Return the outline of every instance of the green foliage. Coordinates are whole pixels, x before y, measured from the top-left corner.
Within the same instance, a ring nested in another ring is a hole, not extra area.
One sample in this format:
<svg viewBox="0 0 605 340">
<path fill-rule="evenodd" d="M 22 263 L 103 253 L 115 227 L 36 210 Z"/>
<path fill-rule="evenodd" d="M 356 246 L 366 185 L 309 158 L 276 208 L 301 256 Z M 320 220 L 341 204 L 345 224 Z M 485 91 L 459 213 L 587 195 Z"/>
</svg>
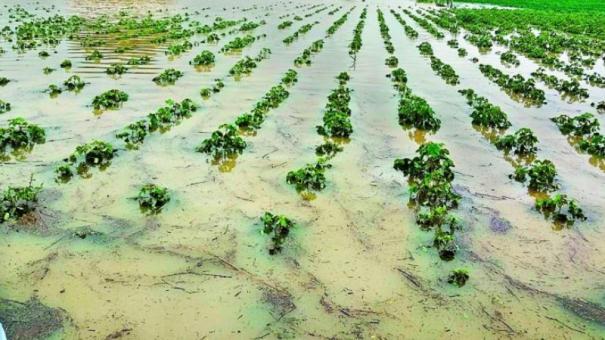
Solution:
<svg viewBox="0 0 605 340">
<path fill-rule="evenodd" d="M 0 128 L 0 153 L 6 153 L 8 146 L 14 150 L 25 149 L 31 149 L 36 144 L 40 144 L 45 143 L 46 139 L 45 130 L 36 125 L 30 123 L 22 118 L 18 117 L 9 120 L 8 128 Z"/>
<path fill-rule="evenodd" d="M 307 164 L 303 167 L 294 171 L 289 171 L 286 177 L 286 182 L 295 186 L 295 187 L 298 192 L 307 191 L 322 191 L 326 186 L 325 170 L 331 168 L 331 166 L 325 159 L 321 158 L 314 164 Z"/>
<path fill-rule="evenodd" d="M 74 152 L 68 157 L 63 160 L 63 164 L 59 165 L 55 170 L 57 176 L 57 180 L 61 182 L 65 182 L 71 179 L 74 174 L 74 170 L 83 177 L 89 177 L 88 171 L 90 167 L 97 167 L 104 169 L 109 166 L 113 158 L 117 151 L 111 144 L 103 141 L 96 140 L 89 143 L 77 146 Z"/>
<path fill-rule="evenodd" d="M 171 85 L 175 84 L 176 81 L 184 75 L 184 73 L 180 71 L 173 68 L 171 68 L 164 70 L 161 74 L 151 79 L 157 84 L 163 86 Z"/>
<path fill-rule="evenodd" d="M 517 166 L 515 169 L 515 173 L 511 176 L 516 180 L 522 182 L 526 181 L 527 177 L 529 177 L 529 182 L 528 187 L 533 190 L 543 192 L 555 191 L 558 187 L 555 180 L 557 173 L 554 164 L 549 160 L 537 160 L 528 166 Z"/>
<path fill-rule="evenodd" d="M 458 287 L 462 287 L 465 285 L 469 278 L 469 273 L 467 269 L 460 268 L 452 271 L 452 272 L 449 276 L 447 282 Z"/>
<path fill-rule="evenodd" d="M 401 98 L 399 102 L 398 112 L 399 124 L 405 127 L 412 127 L 423 130 L 434 131 L 440 128 L 441 121 L 437 118 L 435 113 L 428 103 L 424 99 L 413 94 L 408 90 L 404 90 L 401 95 Z"/>
<path fill-rule="evenodd" d="M 78 91 L 82 89 L 86 84 L 80 77 L 76 75 L 73 75 L 63 82 L 63 84 L 69 92 L 70 91 Z"/>
<path fill-rule="evenodd" d="M 427 42 L 422 42 L 422 43 L 417 46 L 417 47 L 422 55 L 429 56 L 433 55 L 433 50 L 431 45 Z"/>
<path fill-rule="evenodd" d="M 215 56 L 212 52 L 208 50 L 203 50 L 200 54 L 196 55 L 192 61 L 190 61 L 190 64 L 196 66 L 209 66 L 214 64 L 215 60 Z"/>
<path fill-rule="evenodd" d="M 507 52 L 503 52 L 500 56 L 500 59 L 503 64 L 508 65 L 515 66 L 515 67 L 520 65 L 520 62 L 515 54 L 510 51 L 505 51 Z"/>
<path fill-rule="evenodd" d="M 61 68 L 67 69 L 72 67 L 72 63 L 71 61 L 66 59 L 67 60 L 63 60 L 60 65 Z"/>
<path fill-rule="evenodd" d="M 101 94 L 102 95 L 95 96 L 92 102 L 92 106 L 93 106 L 95 110 L 114 109 L 118 109 L 122 103 L 127 101 L 129 97 L 125 92 L 116 89 L 112 89 Z"/>
<path fill-rule="evenodd" d="M 588 137 L 584 138 L 579 142 L 578 147 L 580 150 L 588 153 L 592 155 L 597 157 L 604 158 L 605 156 L 605 136 L 599 133 L 596 133 Z"/>
<path fill-rule="evenodd" d="M 240 50 L 252 44 L 257 39 L 253 36 L 251 35 L 247 35 L 242 38 L 243 37 L 237 37 L 233 40 L 227 43 L 221 50 L 221 52 L 228 52 Z"/>
<path fill-rule="evenodd" d="M 292 26 L 293 22 L 291 21 L 284 21 L 280 23 L 280 24 L 276 27 L 281 30 L 289 27 Z"/>
<path fill-rule="evenodd" d="M 592 114 L 587 112 L 574 117 L 573 118 L 564 114 L 550 119 L 557 125 L 561 132 L 565 135 L 570 135 L 582 137 L 591 135 L 599 131 L 600 125 L 598 120 Z"/>
<path fill-rule="evenodd" d="M 316 147 L 315 151 L 317 156 L 324 157 L 328 159 L 333 158 L 338 152 L 342 152 L 343 148 L 339 145 L 335 143 L 330 141 L 326 141 L 325 143 L 320 145 Z"/>
<path fill-rule="evenodd" d="M 508 152 L 513 151 L 515 154 L 523 156 L 531 155 L 535 155 L 537 149 L 536 145 L 538 141 L 537 137 L 533 133 L 533 131 L 528 128 L 521 128 L 513 134 L 506 135 L 498 138 L 495 142 L 495 146 L 499 149 Z"/>
<path fill-rule="evenodd" d="M 99 51 L 98 50 L 94 50 L 92 53 L 85 57 L 86 60 L 91 61 L 98 61 L 104 57 L 102 53 Z"/>
<path fill-rule="evenodd" d="M 485 98 L 477 95 L 475 93 L 472 89 L 465 89 L 458 92 L 466 97 L 468 105 L 469 105 L 473 108 L 473 112 L 471 113 L 472 123 L 476 125 L 489 128 L 506 129 L 511 126 L 506 114 L 499 107 L 492 104 Z"/>
<path fill-rule="evenodd" d="M 154 184 L 146 184 L 140 189 L 136 198 L 139 204 L 141 211 L 153 214 L 159 213 L 164 205 L 170 201 L 170 196 L 167 188 L 158 186 Z"/>
<path fill-rule="evenodd" d="M 385 65 L 386 65 L 390 67 L 397 67 L 398 65 L 398 60 L 395 56 L 391 56 L 385 59 Z"/>
<path fill-rule="evenodd" d="M 8 84 L 11 81 L 8 78 L 4 77 L 0 77 L 0 86 L 4 86 Z"/>
<path fill-rule="evenodd" d="M 120 75 L 125 73 L 128 69 L 127 67 L 122 64 L 118 63 L 113 63 L 115 64 L 111 64 L 106 70 L 106 73 L 109 75 Z"/>
<path fill-rule="evenodd" d="M 261 219 L 263 226 L 262 233 L 271 236 L 271 243 L 268 249 L 269 250 L 269 254 L 274 255 L 282 251 L 284 242 L 292 229 L 296 226 L 292 220 L 283 215 L 275 215 L 269 212 L 265 212 Z"/>
<path fill-rule="evenodd" d="M 14 218 L 19 218 L 35 210 L 38 199 L 38 195 L 42 189 L 42 185 L 38 186 L 33 186 L 31 180 L 29 185 L 24 187 L 8 187 L 2 195 L 2 198 L 0 202 L 0 224 Z"/>
<path fill-rule="evenodd" d="M 7 112 L 11 110 L 11 104 L 0 99 L 0 114 L 6 113 Z"/>
<path fill-rule="evenodd" d="M 545 103 L 545 96 L 544 91 L 535 87 L 535 81 L 532 79 L 526 79 L 518 73 L 512 77 L 511 77 L 501 71 L 490 65 L 484 64 L 480 64 L 479 66 L 481 73 L 485 75 L 489 79 L 498 85 L 514 99 L 519 98 L 528 104 L 540 106 Z"/>
<path fill-rule="evenodd" d="M 197 152 L 205 153 L 212 156 L 215 160 L 229 158 L 242 153 L 248 144 L 237 134 L 237 129 L 234 125 L 224 124 L 212 133 L 211 137 L 204 140 L 196 149 Z"/>
<path fill-rule="evenodd" d="M 294 84 L 298 81 L 297 77 L 298 73 L 294 70 L 293 69 L 289 69 L 282 78 L 281 81 L 282 84 L 286 85 L 290 85 Z"/>
<path fill-rule="evenodd" d="M 127 64 L 130 65 L 136 66 L 141 65 L 146 65 L 150 63 L 151 61 L 151 57 L 147 56 L 144 56 L 140 57 L 133 57 L 128 60 Z"/>
<path fill-rule="evenodd" d="M 447 84 L 451 85 L 455 85 L 459 84 L 459 77 L 453 68 L 449 65 L 444 63 L 439 59 L 437 57 L 431 56 L 431 68 L 443 79 L 444 79 Z"/>
<path fill-rule="evenodd" d="M 339 87 L 333 90 L 328 97 L 328 102 L 326 105 L 323 118 L 323 125 L 317 126 L 317 132 L 321 135 L 334 138 L 335 137 L 347 138 L 352 134 L 353 130 L 350 120 L 350 112 L 349 105 L 351 98 L 350 96 L 351 90 L 343 85 L 339 85 Z"/>
<path fill-rule="evenodd" d="M 360 20 L 354 30 L 354 34 L 353 39 L 349 45 L 349 55 L 355 57 L 357 53 L 358 53 L 362 46 L 362 33 L 365 26 L 365 19 L 367 15 L 367 8 L 364 8 L 360 16 Z"/>
<path fill-rule="evenodd" d="M 586 220 L 586 217 L 576 201 L 563 194 L 555 194 L 554 196 L 536 200 L 536 209 L 544 214 L 546 218 L 551 218 L 556 223 L 567 224 L 571 225 L 577 220 Z"/>
</svg>

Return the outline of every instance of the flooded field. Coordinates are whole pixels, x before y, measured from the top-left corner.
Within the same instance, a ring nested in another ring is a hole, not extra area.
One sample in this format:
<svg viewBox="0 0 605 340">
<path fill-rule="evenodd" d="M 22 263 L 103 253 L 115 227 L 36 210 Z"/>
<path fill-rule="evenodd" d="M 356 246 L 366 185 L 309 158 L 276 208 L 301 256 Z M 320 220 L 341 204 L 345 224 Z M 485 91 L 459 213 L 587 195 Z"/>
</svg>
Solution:
<svg viewBox="0 0 605 340">
<path fill-rule="evenodd" d="M 216 339 L 280 338 L 379 339 L 491 338 L 600 339 L 605 338 L 605 162 L 592 147 L 580 147 L 605 121 L 605 87 L 578 78 L 586 93 L 578 98 L 561 94 L 569 87 L 547 86 L 535 73 L 542 65 L 515 49 L 518 66 L 503 65 L 501 55 L 513 47 L 495 43 L 488 49 L 477 47 L 464 25 L 454 34 L 436 23 L 446 9 L 410 1 L 289 1 L 259 0 L 254 2 L 173 0 L 75 0 L 32 2 L 1 0 L 0 11 L 0 51 L 0 103 L 11 103 L 0 117 L 1 134 L 9 135 L 9 123 L 17 116 L 45 130 L 43 140 L 18 148 L 3 140 L 0 158 L 0 190 L 27 187 L 38 193 L 33 199 L 4 200 L 0 216 L 0 319 L 9 339 Z M 421 199 L 427 177 L 414 180 L 413 169 L 395 169 L 396 159 L 413 159 L 422 145 L 441 145 L 443 163 L 451 160 L 455 167 L 440 166 L 441 185 Z M 490 65 L 507 74 L 531 78 L 545 96 L 539 105 L 522 100 L 527 95 L 487 76 L 479 65 Z M 417 122 L 405 125 L 402 102 L 422 97 L 440 123 L 436 128 L 419 128 Z M 528 127 L 537 141 L 533 151 L 522 155 L 495 146 L 507 127 L 509 134 Z M 506 112 L 508 125 L 488 128 L 470 118 L 486 102 L 458 93 L 465 88 Z M 591 134 L 566 134 L 551 118 L 564 114 L 572 117 L 591 112 Z M 167 189 L 169 200 L 155 210 L 142 205 L 140 190 L 148 182 Z M 558 56 L 563 63 L 545 72 L 566 80 L 574 57 L 566 49 Z M 125 101 L 96 106 L 92 99 L 114 88 L 128 95 Z M 286 216 L 294 224 L 268 232 L 264 212 Z M 580 72 L 605 76 L 605 60 L 601 51 Z M 536 160 L 547 160 L 557 169 L 553 184 L 538 175 Z M 458 80 L 449 82 L 434 69 L 439 60 L 454 69 Z M 81 148 L 96 140 L 109 143 L 107 154 Z M 569 202 L 550 210 L 543 207 L 559 194 Z M 85 83 L 74 90 L 64 81 L 75 74 Z M 304 183 L 290 177 L 310 163 Z M 170 81 L 160 76 L 167 68 L 183 72 Z M 445 37 L 439 38 L 421 23 L 423 19 Z M 214 60 L 193 62 L 205 50 Z M 430 54 L 416 47 L 425 41 L 432 46 Z M 315 154 L 321 145 L 340 151 Z M 327 118 L 334 108 L 351 113 Z M 514 180 L 526 165 L 527 180 Z M 239 143 L 240 149 L 225 151 L 227 143 Z M 249 42 L 230 48 L 237 36 Z M 72 21 L 42 21 L 55 15 Z M 438 211 L 458 221 L 445 223 Z M 171 116 L 162 121 L 162 106 Z M 236 128 L 231 136 L 223 124 Z M 145 128 L 133 131 L 135 121 Z M 133 135 L 145 132 L 135 144 Z"/>
</svg>

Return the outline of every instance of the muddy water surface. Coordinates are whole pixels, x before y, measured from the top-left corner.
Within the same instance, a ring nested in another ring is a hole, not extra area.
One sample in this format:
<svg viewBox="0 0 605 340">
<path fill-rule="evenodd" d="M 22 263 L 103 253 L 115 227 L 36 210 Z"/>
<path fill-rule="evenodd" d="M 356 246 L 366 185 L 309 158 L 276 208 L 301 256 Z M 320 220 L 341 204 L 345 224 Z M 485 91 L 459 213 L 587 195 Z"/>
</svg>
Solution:
<svg viewBox="0 0 605 340">
<path fill-rule="evenodd" d="M 268 21 L 253 34 L 268 34 L 237 55 L 218 54 L 215 67 L 200 72 L 187 63 L 204 48 L 216 52 L 239 32 L 225 37 L 216 45 L 200 45 L 174 59 L 164 55 L 164 47 L 138 40 L 129 42 L 134 48 L 124 54 L 113 53 L 113 44 L 102 50 L 109 56 L 98 63 L 83 60 L 91 51 L 64 40 L 47 59 L 38 58 L 38 50 L 19 54 L 4 40 L 0 44 L 7 52 L 0 56 L 0 74 L 13 80 L 0 91 L 0 98 L 13 103 L 13 110 L 0 117 L 1 124 L 18 115 L 47 129 L 48 140 L 21 161 L 12 159 L 0 165 L 1 185 L 25 185 L 32 173 L 44 186 L 38 220 L 27 225 L 11 223 L 0 227 L 0 299 L 24 302 L 32 299 L 62 314 L 60 326 L 49 321 L 45 337 L 76 339 L 130 338 L 134 339 L 273 338 L 491 338 L 495 337 L 544 338 L 602 338 L 605 333 L 605 278 L 602 223 L 605 200 L 603 171 L 576 152 L 548 119 L 557 113 L 590 111 L 589 103 L 565 103 L 555 91 L 547 92 L 548 105 L 532 109 L 514 101 L 481 74 L 470 57 L 501 67 L 497 53 L 480 54 L 458 36 L 471 55 L 462 59 L 442 41 L 437 41 L 403 14 L 421 37 L 410 41 L 388 9 L 413 3 L 334 1 L 320 4 L 344 7 L 332 17 L 326 10 L 278 31 L 279 16 L 292 13 L 305 14 L 314 3 L 280 2 L 236 3 L 159 1 L 55 1 L 55 12 L 88 16 L 125 10 L 175 13 L 201 11 L 193 17 L 205 23 L 217 17 Z M 590 221 L 558 231 L 532 208 L 534 201 L 525 187 L 509 179 L 510 163 L 470 124 L 470 110 L 456 90 L 470 87 L 504 109 L 515 128 L 531 127 L 540 140 L 540 155 L 556 163 L 563 191 L 579 200 Z M 407 206 L 409 184 L 391 167 L 395 158 L 410 157 L 423 140 L 445 142 L 456 165 L 455 189 L 464 197 L 456 212 L 465 224 L 458 258 L 452 262 L 442 262 L 429 246 L 433 233 L 421 231 L 415 223 L 413 210 Z M 195 147 L 222 123 L 230 122 L 253 106 L 279 80 L 302 50 L 321 37 L 334 20 L 355 4 L 349 19 L 313 58 L 313 65 L 298 68 L 298 83 L 290 88 L 290 97 L 269 115 L 257 135 L 246 137 L 249 146 L 228 172 L 210 163 L 205 155 L 194 152 Z M 92 170 L 93 177 L 59 185 L 53 181 L 53 167 L 79 144 L 95 139 L 113 140 L 115 131 L 155 110 L 167 99 L 193 98 L 202 108 L 168 132 L 151 135 L 137 151 L 122 150 L 105 171 Z M 329 91 L 337 86 L 336 75 L 344 70 L 351 74 L 353 134 L 327 173 L 328 187 L 313 200 L 304 200 L 284 181 L 287 172 L 315 160 L 314 148 L 323 141 L 316 132 Z M 397 123 L 397 99 L 383 62 L 387 56 L 377 23 L 376 6 L 383 9 L 401 67 L 408 72 L 409 86 L 432 105 L 443 123 L 436 134 L 420 135 L 402 129 Z M 266 210 L 289 216 L 299 224 L 280 255 L 270 256 L 258 217 Z M 142 184 L 152 182 L 168 187 L 173 198 L 159 215 L 142 215 L 133 198 Z M 459 72 L 461 85 L 447 86 L 431 69 L 428 60 L 420 55 L 415 45 L 430 40 L 436 55 Z M 95 115 L 89 105 L 95 95 L 112 88 L 122 89 L 131 96 L 121 109 Z M 264 46 L 273 50 L 270 58 L 260 62 L 251 75 L 238 80 L 226 76 L 230 67 L 244 55 L 255 56 Z M 114 79 L 103 72 L 110 63 L 135 55 L 150 55 L 153 61 Z M 53 99 L 42 91 L 51 83 L 59 84 L 73 73 L 91 83 L 77 94 L 66 92 Z M 369 7 L 362 48 L 355 61 L 348 55 L 348 44 L 363 7 Z M 168 66 L 186 72 L 174 86 L 159 87 L 150 80 Z M 445 281 L 451 269 L 468 267 L 472 277 L 464 288 L 454 288 Z M 202 101 L 198 90 L 225 76 L 225 91 Z M 281 40 L 305 23 L 320 22 L 289 46 Z M 513 71 L 526 75 L 538 66 L 523 58 L 521 66 Z M 69 72 L 57 67 L 67 57 L 75 63 Z M 22 6 L 42 15 L 38 4 L 28 3 Z M 44 65 L 58 69 L 49 75 L 41 74 Z M 9 22 L 3 6 L 0 22 Z M 591 98 L 603 93 L 594 88 Z"/>
</svg>

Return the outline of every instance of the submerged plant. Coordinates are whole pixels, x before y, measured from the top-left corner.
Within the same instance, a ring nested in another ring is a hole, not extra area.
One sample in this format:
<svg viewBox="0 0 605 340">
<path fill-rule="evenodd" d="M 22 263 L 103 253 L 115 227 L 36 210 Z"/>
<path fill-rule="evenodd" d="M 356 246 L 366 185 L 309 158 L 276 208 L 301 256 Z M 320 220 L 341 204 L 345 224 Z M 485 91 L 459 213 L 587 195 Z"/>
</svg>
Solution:
<svg viewBox="0 0 605 340">
<path fill-rule="evenodd" d="M 554 164 L 549 160 L 538 160 L 527 166 L 517 166 L 515 169 L 515 173 L 511 176 L 516 180 L 520 182 L 525 182 L 528 176 L 529 178 L 529 182 L 528 187 L 532 190 L 543 192 L 547 192 L 555 190 L 558 188 L 555 179 L 557 173 Z"/>
<path fill-rule="evenodd" d="M 86 177 L 89 167 L 94 166 L 103 169 L 110 165 L 110 163 L 117 151 L 111 144 L 103 141 L 96 140 L 89 143 L 77 146 L 75 151 L 68 157 L 63 160 L 63 164 L 59 165 L 55 170 L 57 176 L 57 180 L 63 182 L 68 181 L 74 174 L 74 168 L 81 176 Z"/>
<path fill-rule="evenodd" d="M 5 113 L 11 110 L 11 104 L 0 99 L 0 114 Z"/>
<path fill-rule="evenodd" d="M 544 214 L 548 218 L 550 217 L 556 223 L 572 224 L 577 220 L 586 220 L 586 216 L 584 215 L 583 211 L 579 206 L 576 200 L 570 198 L 564 194 L 556 194 L 550 197 L 536 200 L 536 209 Z"/>
<path fill-rule="evenodd" d="M 215 159 L 225 159 L 229 157 L 232 157 L 243 152 L 247 145 L 245 141 L 238 135 L 237 128 L 233 125 L 227 124 L 223 124 L 215 131 L 196 148 L 196 151 L 210 155 Z"/>
<path fill-rule="evenodd" d="M 155 214 L 159 213 L 164 205 L 170 201 L 170 196 L 167 188 L 158 186 L 154 184 L 146 184 L 140 189 L 136 198 L 139 204 L 141 211 L 150 213 Z"/>
<path fill-rule="evenodd" d="M 600 126 L 599 122 L 595 116 L 587 112 L 572 118 L 564 114 L 550 119 L 553 121 L 564 135 L 585 136 L 598 132 Z"/>
<path fill-rule="evenodd" d="M 297 170 L 288 172 L 286 178 L 286 182 L 295 186 L 295 187 L 298 192 L 314 190 L 315 191 L 322 191 L 326 186 L 325 170 L 331 168 L 331 166 L 326 159 L 321 158 L 314 164 L 307 164 L 303 167 Z"/>
<path fill-rule="evenodd" d="M 405 127 L 412 127 L 423 130 L 435 131 L 439 129 L 441 122 L 429 104 L 424 99 L 413 94 L 409 90 L 405 90 L 399 102 L 398 115 L 400 124 Z"/>
<path fill-rule="evenodd" d="M 86 84 L 80 77 L 76 75 L 73 75 L 63 82 L 63 84 L 69 92 L 70 91 L 78 91 L 83 88 Z"/>
<path fill-rule="evenodd" d="M 447 282 L 458 287 L 462 287 L 465 285 L 469 278 L 469 273 L 467 269 L 460 268 L 452 271 L 452 272 L 449 276 Z"/>
<path fill-rule="evenodd" d="M 275 215 L 269 212 L 265 212 L 261 219 L 263 226 L 262 233 L 271 236 L 271 244 L 269 247 L 269 254 L 273 255 L 277 253 L 281 252 L 284 243 L 291 230 L 295 227 L 295 223 L 290 219 L 283 215 Z"/>
<path fill-rule="evenodd" d="M 120 75 L 125 73 L 128 69 L 127 67 L 122 64 L 118 63 L 113 63 L 115 64 L 111 64 L 106 70 L 106 73 L 109 75 Z"/>
<path fill-rule="evenodd" d="M 200 54 L 196 55 L 192 61 L 190 61 L 190 64 L 196 66 L 209 66 L 215 63 L 215 57 L 212 52 L 208 50 L 203 50 Z"/>
<path fill-rule="evenodd" d="M 7 221 L 14 218 L 19 218 L 30 212 L 34 211 L 36 207 L 36 203 L 38 202 L 38 195 L 42 189 L 42 185 L 36 186 L 32 185 L 32 179 L 28 185 L 29 186 L 21 187 L 8 187 L 1 196 L 0 207 L 0 223 Z"/>
<path fill-rule="evenodd" d="M 41 144 L 46 141 L 45 130 L 36 125 L 30 123 L 22 118 L 18 117 L 9 120 L 8 128 L 0 128 L 0 153 L 5 153 L 8 146 L 14 150 L 23 149 L 30 149 L 36 144 Z"/>
<path fill-rule="evenodd" d="M 330 141 L 326 141 L 326 142 L 316 147 L 315 151 L 317 155 L 323 157 L 330 158 L 334 157 L 337 153 L 343 151 L 343 148 L 339 145 L 335 143 Z"/>
<path fill-rule="evenodd" d="M 397 67 L 398 65 L 398 60 L 395 56 L 391 56 L 385 59 L 385 65 L 386 65 L 390 67 Z"/>
<path fill-rule="evenodd" d="M 100 94 L 102 95 L 95 96 L 92 102 L 92 106 L 93 106 L 95 110 L 114 109 L 118 109 L 122 103 L 127 101 L 129 97 L 126 93 L 121 90 L 113 89 Z"/>
<path fill-rule="evenodd" d="M 538 141 L 537 137 L 533 133 L 533 131 L 527 128 L 521 128 L 513 134 L 506 135 L 501 137 L 497 138 L 494 144 L 498 149 L 503 150 L 507 152 L 513 151 L 515 154 L 523 156 L 532 155 L 536 153 L 537 149 L 536 145 Z"/>
<path fill-rule="evenodd" d="M 184 75 L 184 73 L 180 71 L 173 68 L 170 68 L 165 70 L 160 74 L 152 79 L 156 84 L 164 86 L 167 85 L 171 85 L 175 84 L 176 81 Z"/>
</svg>

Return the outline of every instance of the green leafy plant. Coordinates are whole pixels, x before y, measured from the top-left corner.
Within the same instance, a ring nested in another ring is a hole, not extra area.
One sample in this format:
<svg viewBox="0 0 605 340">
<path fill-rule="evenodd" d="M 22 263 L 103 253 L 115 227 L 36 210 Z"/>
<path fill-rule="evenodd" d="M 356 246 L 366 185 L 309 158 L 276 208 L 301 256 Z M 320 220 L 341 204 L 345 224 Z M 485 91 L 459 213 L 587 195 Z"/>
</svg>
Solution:
<svg viewBox="0 0 605 340">
<path fill-rule="evenodd" d="M 127 73 L 128 68 L 122 64 L 118 63 L 113 63 L 115 64 L 111 64 L 106 70 L 106 73 L 109 75 L 120 75 L 125 73 L 126 71 Z"/>
<path fill-rule="evenodd" d="M 283 215 L 275 215 L 269 212 L 265 212 L 263 216 L 261 216 L 261 221 L 263 225 L 262 233 L 271 236 L 271 243 L 268 249 L 269 250 L 269 254 L 274 255 L 282 251 L 284 243 L 290 232 L 297 225 L 290 219 Z"/>
<path fill-rule="evenodd" d="M 458 287 L 462 287 L 465 285 L 469 278 L 469 273 L 467 269 L 460 268 L 452 271 L 452 272 L 449 276 L 447 282 Z"/>
<path fill-rule="evenodd" d="M 525 182 L 527 177 L 529 177 L 529 182 L 528 186 L 530 189 L 542 192 L 547 192 L 555 190 L 558 188 L 555 179 L 557 173 L 554 164 L 548 160 L 537 160 L 528 166 L 518 166 L 515 168 L 515 172 L 512 176 L 514 179 L 520 182 Z"/>
<path fill-rule="evenodd" d="M 82 89 L 86 84 L 80 77 L 76 75 L 73 75 L 63 82 L 63 84 L 69 92 L 70 91 L 78 91 Z"/>
<path fill-rule="evenodd" d="M 282 78 L 281 81 L 282 84 L 289 85 L 295 84 L 298 80 L 297 77 L 297 73 L 295 70 L 291 69 L 289 69 Z"/>
<path fill-rule="evenodd" d="M 32 185 L 33 178 L 28 185 L 24 187 L 8 187 L 2 195 L 0 203 L 0 224 L 14 218 L 19 218 L 35 210 L 38 200 L 38 196 L 42 189 L 42 185 L 36 186 Z"/>
<path fill-rule="evenodd" d="M 526 128 L 521 128 L 513 134 L 506 135 L 501 137 L 497 138 L 494 144 L 498 149 L 503 150 L 507 152 L 513 151 L 515 154 L 524 156 L 531 155 L 535 155 L 537 149 L 536 145 L 538 142 L 537 138 L 530 129 Z"/>
<path fill-rule="evenodd" d="M 170 68 L 165 70 L 160 74 L 152 79 L 155 83 L 162 86 L 171 85 L 175 84 L 176 81 L 184 75 L 184 73 L 180 71 L 173 68 Z"/>
<path fill-rule="evenodd" d="M 536 200 L 536 209 L 544 214 L 547 218 L 551 218 L 556 223 L 572 224 L 578 220 L 586 220 L 586 217 L 576 201 L 563 194 L 555 194 L 554 196 Z"/>
<path fill-rule="evenodd" d="M 62 164 L 55 169 L 58 181 L 65 182 L 69 180 L 74 174 L 74 170 L 83 177 L 89 177 L 88 171 L 90 167 L 98 167 L 102 170 L 109 166 L 113 158 L 117 151 L 111 144 L 103 141 L 96 140 L 89 143 L 77 146 L 74 152 L 68 157 L 64 159 Z"/>
<path fill-rule="evenodd" d="M 331 158 L 335 156 L 338 152 L 342 152 L 343 151 L 343 147 L 335 143 L 330 141 L 326 141 L 326 142 L 316 147 L 315 151 L 318 156 L 322 157 Z"/>
<path fill-rule="evenodd" d="M 286 177 L 286 182 L 295 186 L 295 187 L 298 192 L 307 191 L 322 191 L 326 186 L 325 170 L 331 168 L 331 166 L 325 159 L 321 158 L 314 164 L 307 164 L 303 167 L 294 171 L 289 171 Z"/>
<path fill-rule="evenodd" d="M 405 90 L 402 94 L 399 104 L 398 112 L 399 122 L 403 127 L 412 127 L 423 130 L 434 131 L 440 128 L 441 121 L 437 118 L 435 113 L 428 103 L 424 99 L 413 94 L 409 90 Z"/>
<path fill-rule="evenodd" d="M 11 104 L 0 99 L 0 114 L 6 113 L 7 112 L 11 110 Z"/>
<path fill-rule="evenodd" d="M 95 49 L 92 53 L 85 57 L 86 60 L 91 61 L 98 61 L 104 57 L 102 53 L 100 51 L 96 50 Z"/>
<path fill-rule="evenodd" d="M 190 61 L 190 64 L 196 66 L 209 66 L 213 65 L 215 61 L 215 57 L 213 53 L 209 50 L 205 50 L 200 53 L 200 54 L 196 55 L 192 61 Z"/>
<path fill-rule="evenodd" d="M 72 63 L 71 61 L 66 59 L 67 60 L 63 60 L 60 65 L 61 68 L 67 69 L 72 67 Z"/>
<path fill-rule="evenodd" d="M 390 67 L 397 67 L 398 65 L 398 60 L 395 56 L 391 56 L 385 59 L 385 65 L 386 65 Z"/>
<path fill-rule="evenodd" d="M 45 143 L 46 138 L 44 129 L 34 124 L 29 123 L 23 118 L 18 117 L 9 120 L 8 128 L 0 128 L 0 152 L 5 153 L 8 147 L 12 148 L 13 150 L 26 149 L 31 149 L 36 144 L 40 144 Z"/>
<path fill-rule="evenodd" d="M 233 125 L 227 124 L 223 124 L 217 130 L 212 133 L 210 138 L 205 139 L 196 149 L 197 152 L 205 153 L 212 156 L 215 159 L 225 159 L 229 157 L 232 157 L 243 152 L 247 145 L 245 141 L 238 135 L 237 128 Z"/>
<path fill-rule="evenodd" d="M 95 110 L 116 109 L 120 107 L 122 103 L 127 101 L 129 97 L 125 92 L 116 89 L 112 89 L 101 94 L 102 95 L 95 96 L 92 102 L 92 105 Z"/>
<path fill-rule="evenodd" d="M 170 200 L 170 196 L 167 188 L 158 186 L 154 184 L 146 184 L 140 189 L 136 198 L 139 204 L 139 206 L 142 212 L 154 214 L 161 212 L 161 210 Z"/>
</svg>

